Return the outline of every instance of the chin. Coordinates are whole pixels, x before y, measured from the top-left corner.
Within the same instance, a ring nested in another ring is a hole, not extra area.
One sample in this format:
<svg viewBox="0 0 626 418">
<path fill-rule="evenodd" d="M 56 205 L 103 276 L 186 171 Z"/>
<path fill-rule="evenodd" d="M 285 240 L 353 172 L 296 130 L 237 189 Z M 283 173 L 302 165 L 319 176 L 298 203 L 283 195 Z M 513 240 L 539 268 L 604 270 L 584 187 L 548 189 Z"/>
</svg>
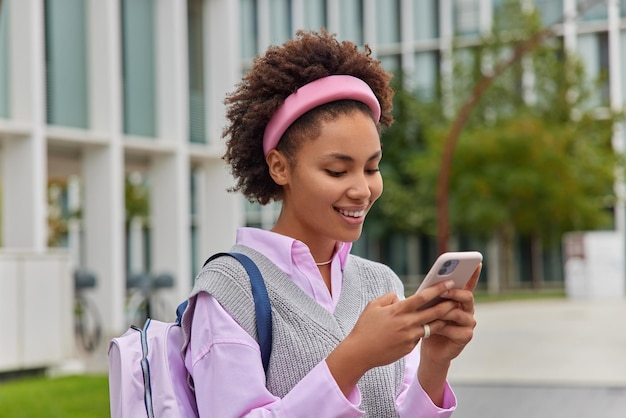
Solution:
<svg viewBox="0 0 626 418">
<path fill-rule="evenodd" d="M 348 242 L 352 243 L 356 241 L 361 237 L 362 233 L 362 228 L 359 228 L 359 230 L 344 234 L 336 240 L 343 242 Z"/>
</svg>

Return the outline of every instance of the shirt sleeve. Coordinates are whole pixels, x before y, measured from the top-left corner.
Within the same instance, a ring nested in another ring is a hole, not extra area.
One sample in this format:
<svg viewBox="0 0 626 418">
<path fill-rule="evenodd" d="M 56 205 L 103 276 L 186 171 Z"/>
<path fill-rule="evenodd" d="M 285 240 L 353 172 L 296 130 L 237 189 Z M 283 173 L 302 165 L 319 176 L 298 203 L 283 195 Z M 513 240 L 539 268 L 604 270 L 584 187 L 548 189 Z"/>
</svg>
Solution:
<svg viewBox="0 0 626 418">
<path fill-rule="evenodd" d="M 440 417 L 445 418 L 450 417 L 455 410 L 457 405 L 457 400 L 451 388 L 447 382 L 444 390 L 443 405 L 441 408 L 434 404 L 428 395 L 421 386 L 417 377 L 417 372 L 420 360 L 420 345 L 418 344 L 415 348 L 406 358 L 405 377 L 402 389 L 396 400 L 397 411 L 400 418 Z"/>
<path fill-rule="evenodd" d="M 235 321 L 215 299 L 207 293 L 201 292 L 196 301 L 191 330 L 191 337 L 185 358 L 186 367 L 193 378 L 199 415 L 201 417 L 302 417 L 360 417 L 364 414 L 358 409 L 361 399 L 358 388 L 346 399 L 330 373 L 325 361 L 321 362 L 314 368 L 282 399 L 271 394 L 265 386 L 265 373 L 262 366 L 259 344 L 244 330 Z"/>
</svg>

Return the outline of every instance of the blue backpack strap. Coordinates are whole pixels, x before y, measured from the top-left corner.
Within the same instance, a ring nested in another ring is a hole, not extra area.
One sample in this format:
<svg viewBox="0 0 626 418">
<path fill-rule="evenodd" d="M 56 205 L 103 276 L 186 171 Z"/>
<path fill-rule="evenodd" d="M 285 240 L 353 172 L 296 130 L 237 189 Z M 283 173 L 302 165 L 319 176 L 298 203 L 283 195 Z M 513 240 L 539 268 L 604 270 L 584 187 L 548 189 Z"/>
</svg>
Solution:
<svg viewBox="0 0 626 418">
<path fill-rule="evenodd" d="M 182 322 L 182 318 L 183 314 L 187 307 L 189 302 L 190 301 L 186 300 L 181 303 L 178 306 L 176 310 L 176 324 L 181 327 Z"/>
<path fill-rule="evenodd" d="M 233 252 L 222 252 L 213 255 L 206 261 L 204 265 L 221 256 L 230 256 L 235 258 L 243 265 L 246 270 L 250 280 L 255 307 L 258 335 L 263 367 L 267 374 L 272 345 L 272 320 L 271 305 L 265 284 L 262 275 L 253 260 L 241 253 Z M 183 313 L 187 306 L 188 300 L 178 305 L 177 312 L 177 323 L 180 323 Z"/>
</svg>

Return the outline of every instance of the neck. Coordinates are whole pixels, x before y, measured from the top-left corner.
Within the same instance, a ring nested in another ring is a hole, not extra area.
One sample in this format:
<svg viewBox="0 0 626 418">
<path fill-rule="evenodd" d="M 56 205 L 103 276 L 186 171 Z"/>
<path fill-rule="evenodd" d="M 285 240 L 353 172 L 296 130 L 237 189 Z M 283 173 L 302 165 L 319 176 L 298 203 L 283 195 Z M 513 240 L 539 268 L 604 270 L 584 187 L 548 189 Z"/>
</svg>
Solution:
<svg viewBox="0 0 626 418">
<path fill-rule="evenodd" d="M 317 266 L 322 266 L 330 264 L 335 254 L 335 250 L 337 246 L 337 241 L 317 236 L 311 236 L 298 229 L 291 228 L 286 215 L 282 212 L 276 223 L 272 228 L 272 231 L 292 238 L 302 242 L 307 246 Z M 285 211 L 284 206 L 283 211 Z"/>
</svg>

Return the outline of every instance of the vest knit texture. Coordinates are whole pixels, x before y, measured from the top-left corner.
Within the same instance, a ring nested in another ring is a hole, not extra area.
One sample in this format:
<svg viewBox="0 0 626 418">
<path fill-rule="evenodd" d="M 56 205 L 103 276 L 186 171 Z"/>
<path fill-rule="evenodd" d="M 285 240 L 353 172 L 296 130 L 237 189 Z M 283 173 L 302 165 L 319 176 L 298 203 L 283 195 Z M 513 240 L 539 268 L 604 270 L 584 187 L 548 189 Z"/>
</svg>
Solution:
<svg viewBox="0 0 626 418">
<path fill-rule="evenodd" d="M 352 255 L 348 257 L 344 270 L 340 299 L 333 315 L 300 289 L 287 275 L 261 253 L 242 245 L 236 245 L 230 250 L 248 255 L 257 265 L 265 281 L 272 308 L 272 350 L 266 378 L 266 387 L 274 395 L 282 398 L 319 363 L 349 334 L 366 305 L 373 299 L 391 291 L 402 297 L 403 285 L 395 273 L 387 266 Z M 183 317 L 182 325 L 187 345 L 189 341 L 195 301 L 194 296 L 201 292 L 208 292 L 222 305 L 242 328 L 258 341 L 254 303 L 248 276 L 242 265 L 231 257 L 220 257 L 204 267 L 198 276 L 190 297 L 190 305 Z M 405 363 L 404 357 L 394 363 L 369 370 L 358 383 L 362 399 L 360 407 L 367 417 L 396 417 L 395 400 L 403 384 Z"/>
</svg>

